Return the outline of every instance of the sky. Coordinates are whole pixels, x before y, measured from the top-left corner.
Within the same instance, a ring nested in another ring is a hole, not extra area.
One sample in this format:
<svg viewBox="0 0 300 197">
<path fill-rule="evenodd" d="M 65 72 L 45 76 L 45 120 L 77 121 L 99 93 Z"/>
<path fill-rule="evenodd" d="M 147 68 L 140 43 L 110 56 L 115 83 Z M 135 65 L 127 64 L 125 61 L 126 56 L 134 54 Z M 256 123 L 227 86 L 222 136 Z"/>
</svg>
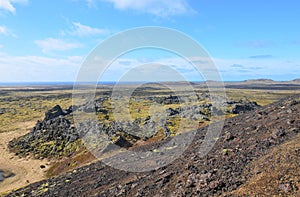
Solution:
<svg viewBox="0 0 300 197">
<path fill-rule="evenodd" d="M 223 81 L 239 81 L 249 79 L 267 78 L 279 81 L 291 80 L 300 77 L 300 14 L 299 10 L 300 1 L 294 0 L 274 0 L 270 1 L 252 0 L 131 0 L 58 0 L 51 1 L 38 0 L 0 0 L 0 82 L 38 82 L 75 81 L 82 65 L 93 49 L 111 36 L 128 29 L 147 26 L 155 26 L 171 28 L 184 33 L 196 41 L 206 50 L 218 69 Z M 202 80 L 178 55 L 153 49 L 132 52 L 119 57 L 107 71 L 101 80 L 106 81 L 114 81 L 119 79 L 122 74 L 139 65 L 156 61 L 166 65 L 170 64 L 175 65 L 177 71 L 184 75 L 187 80 L 194 81 Z M 164 66 L 153 69 L 156 73 L 168 72 Z"/>
</svg>

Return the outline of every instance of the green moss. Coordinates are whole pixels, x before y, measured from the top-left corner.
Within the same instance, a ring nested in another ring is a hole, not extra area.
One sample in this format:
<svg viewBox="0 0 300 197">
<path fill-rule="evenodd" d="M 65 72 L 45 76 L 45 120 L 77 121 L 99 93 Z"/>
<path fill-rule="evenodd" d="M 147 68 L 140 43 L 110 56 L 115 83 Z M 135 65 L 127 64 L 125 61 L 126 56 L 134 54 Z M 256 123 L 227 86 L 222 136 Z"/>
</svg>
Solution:
<svg viewBox="0 0 300 197">
<path fill-rule="evenodd" d="M 1 108 L 7 109 L 5 113 L 0 116 L 0 132 L 7 132 L 12 131 L 18 129 L 24 129 L 24 125 L 22 123 L 30 121 L 36 121 L 39 119 L 43 119 L 46 111 L 50 109 L 57 104 L 65 108 L 69 107 L 72 103 L 71 97 L 65 98 L 59 98 L 51 96 L 51 94 L 44 92 L 40 94 L 29 92 L 11 92 L 8 96 L 0 97 L 0 104 Z M 54 92 L 55 94 L 60 95 L 65 92 Z"/>
<path fill-rule="evenodd" d="M 228 153 L 228 149 L 224 148 L 222 150 L 222 154 L 226 155 Z"/>
</svg>

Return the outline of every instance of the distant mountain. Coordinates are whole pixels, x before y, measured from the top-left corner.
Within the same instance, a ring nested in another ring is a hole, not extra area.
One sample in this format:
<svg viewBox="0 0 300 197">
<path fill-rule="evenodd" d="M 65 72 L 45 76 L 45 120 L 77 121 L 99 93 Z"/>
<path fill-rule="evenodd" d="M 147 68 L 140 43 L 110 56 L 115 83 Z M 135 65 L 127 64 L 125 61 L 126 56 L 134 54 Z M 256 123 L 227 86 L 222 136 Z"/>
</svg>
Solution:
<svg viewBox="0 0 300 197">
<path fill-rule="evenodd" d="M 291 80 L 291 82 L 295 82 L 300 83 L 300 78 L 296 78 L 298 79 Z"/>
<path fill-rule="evenodd" d="M 250 80 L 245 80 L 242 82 L 251 83 L 271 83 L 276 82 L 274 80 L 270 79 L 248 79 Z"/>
</svg>

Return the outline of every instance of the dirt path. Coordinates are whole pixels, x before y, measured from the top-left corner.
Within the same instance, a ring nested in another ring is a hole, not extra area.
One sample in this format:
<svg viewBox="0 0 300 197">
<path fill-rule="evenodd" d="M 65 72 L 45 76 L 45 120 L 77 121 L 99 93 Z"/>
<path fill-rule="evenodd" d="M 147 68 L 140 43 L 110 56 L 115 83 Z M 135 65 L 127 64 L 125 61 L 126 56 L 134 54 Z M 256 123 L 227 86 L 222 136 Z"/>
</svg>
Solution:
<svg viewBox="0 0 300 197">
<path fill-rule="evenodd" d="M 34 182 L 39 181 L 43 179 L 45 170 L 47 170 L 48 166 L 48 161 L 44 160 L 35 160 L 28 158 L 20 158 L 12 153 L 8 152 L 7 146 L 8 142 L 12 139 L 23 135 L 29 132 L 31 128 L 35 125 L 35 121 L 26 122 L 22 123 L 19 128 L 24 128 L 22 129 L 10 132 L 0 133 L 0 170 L 8 171 L 16 175 L 12 177 L 7 179 L 0 183 L 0 197 L 2 193 L 14 189 L 19 188 Z M 40 166 L 45 164 L 46 168 L 42 169 L 41 170 Z"/>
</svg>

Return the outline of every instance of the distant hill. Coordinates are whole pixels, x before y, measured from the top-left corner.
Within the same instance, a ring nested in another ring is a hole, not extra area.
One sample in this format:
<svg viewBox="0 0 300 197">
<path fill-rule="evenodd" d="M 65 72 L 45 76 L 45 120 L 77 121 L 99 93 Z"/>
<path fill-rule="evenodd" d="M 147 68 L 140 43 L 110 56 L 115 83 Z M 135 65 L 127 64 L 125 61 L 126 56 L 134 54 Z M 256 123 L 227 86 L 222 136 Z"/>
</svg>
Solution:
<svg viewBox="0 0 300 197">
<path fill-rule="evenodd" d="M 276 82 L 274 80 L 270 79 L 248 79 L 250 80 L 245 80 L 242 82 L 249 83 L 271 83 Z"/>
<path fill-rule="evenodd" d="M 291 82 L 295 82 L 300 83 L 300 78 L 296 78 L 298 79 L 291 80 Z"/>
</svg>

